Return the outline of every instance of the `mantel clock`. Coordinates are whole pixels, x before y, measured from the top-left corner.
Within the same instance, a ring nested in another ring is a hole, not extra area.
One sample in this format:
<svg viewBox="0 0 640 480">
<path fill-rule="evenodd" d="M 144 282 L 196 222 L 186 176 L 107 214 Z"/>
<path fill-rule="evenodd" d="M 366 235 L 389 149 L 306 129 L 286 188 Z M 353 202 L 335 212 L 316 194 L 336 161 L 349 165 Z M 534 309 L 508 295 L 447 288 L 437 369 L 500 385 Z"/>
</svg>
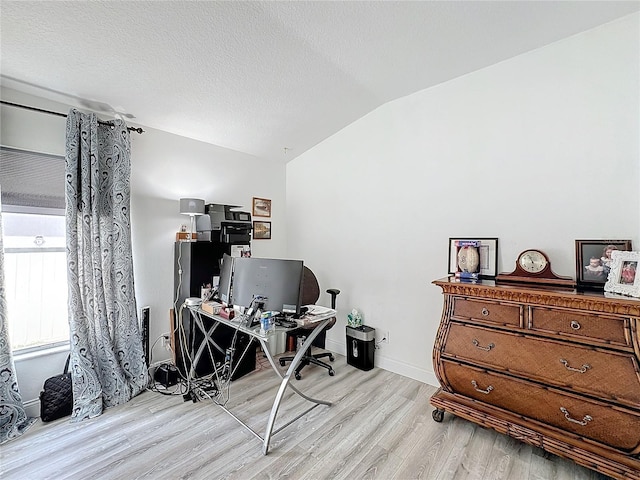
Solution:
<svg viewBox="0 0 640 480">
<path fill-rule="evenodd" d="M 543 286 L 553 286 L 571 288 L 575 288 L 575 281 L 569 277 L 559 276 L 552 272 L 550 260 L 544 252 L 536 249 L 528 249 L 519 254 L 516 260 L 514 272 L 508 273 L 501 273 L 496 278 L 496 282 L 501 283 L 506 282 L 510 282 L 522 284 L 535 284 Z"/>
</svg>

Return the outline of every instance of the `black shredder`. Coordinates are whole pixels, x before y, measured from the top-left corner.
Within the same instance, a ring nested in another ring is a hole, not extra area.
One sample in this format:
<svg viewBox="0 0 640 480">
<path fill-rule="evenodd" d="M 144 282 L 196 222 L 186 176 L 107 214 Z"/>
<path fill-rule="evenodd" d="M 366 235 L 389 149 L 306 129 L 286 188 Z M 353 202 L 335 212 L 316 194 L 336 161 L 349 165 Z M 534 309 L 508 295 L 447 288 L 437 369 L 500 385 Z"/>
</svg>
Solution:
<svg viewBox="0 0 640 480">
<path fill-rule="evenodd" d="M 357 327 L 346 326 L 347 356 L 347 362 L 348 364 L 365 371 L 373 369 L 374 365 L 375 337 L 375 328 L 362 325 Z"/>
</svg>

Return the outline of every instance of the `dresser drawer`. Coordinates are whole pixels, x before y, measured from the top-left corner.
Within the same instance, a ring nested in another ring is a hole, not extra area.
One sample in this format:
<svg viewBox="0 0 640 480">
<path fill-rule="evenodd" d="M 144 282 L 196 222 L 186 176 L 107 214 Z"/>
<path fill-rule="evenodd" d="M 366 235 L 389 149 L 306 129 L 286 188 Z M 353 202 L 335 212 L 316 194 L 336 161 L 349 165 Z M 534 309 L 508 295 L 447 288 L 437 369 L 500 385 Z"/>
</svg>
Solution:
<svg viewBox="0 0 640 480">
<path fill-rule="evenodd" d="M 589 339 L 608 344 L 623 346 L 629 346 L 629 340 L 625 334 L 625 319 L 585 314 L 569 311 L 538 307 L 532 307 L 529 325 L 530 329 L 537 331 L 556 334 L 569 337 Z"/>
<path fill-rule="evenodd" d="M 473 300 L 469 300 L 465 298 L 454 297 L 453 316 L 462 319 L 478 320 L 484 322 L 489 322 L 500 325 L 507 325 L 519 327 L 521 324 L 521 307 L 516 305 L 503 304 L 495 302 Z"/>
<path fill-rule="evenodd" d="M 443 360 L 442 367 L 446 382 L 454 392 L 544 423 L 626 452 L 633 452 L 640 444 L 640 415 L 627 410 L 614 408 L 605 404 L 562 393 L 553 389 L 545 388 L 526 381 Z"/>
<path fill-rule="evenodd" d="M 475 363 L 501 371 L 613 401 L 631 407 L 640 409 L 640 379 L 637 361 L 632 354 L 602 350 L 591 347 L 534 337 L 518 333 L 510 333 L 481 327 L 451 323 L 445 342 L 443 352 L 444 356 Z"/>
</svg>

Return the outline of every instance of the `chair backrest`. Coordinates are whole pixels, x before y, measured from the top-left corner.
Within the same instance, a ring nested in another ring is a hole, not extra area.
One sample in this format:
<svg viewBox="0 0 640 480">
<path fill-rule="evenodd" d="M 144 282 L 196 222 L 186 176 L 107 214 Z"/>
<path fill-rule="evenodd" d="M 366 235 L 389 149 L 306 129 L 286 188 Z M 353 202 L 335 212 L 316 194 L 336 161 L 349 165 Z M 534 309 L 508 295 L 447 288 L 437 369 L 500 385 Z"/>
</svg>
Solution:
<svg viewBox="0 0 640 480">
<path fill-rule="evenodd" d="M 312 271 L 308 267 L 304 266 L 303 273 L 301 303 L 302 306 L 307 305 L 315 305 L 320 296 L 320 288 L 317 279 Z M 325 348 L 326 335 L 326 331 L 333 327 L 336 322 L 336 318 L 334 316 L 322 332 L 313 340 L 313 345 L 321 348 Z M 336 296 L 340 291 L 334 289 L 326 291 L 332 295 L 332 308 L 335 308 Z M 301 328 L 312 329 L 316 327 L 311 323 L 307 326 Z"/>
<path fill-rule="evenodd" d="M 320 296 L 320 290 L 319 285 L 317 279 L 312 271 L 308 267 L 304 266 L 303 274 L 302 287 L 301 305 L 311 305 L 315 304 L 318 300 Z"/>
</svg>

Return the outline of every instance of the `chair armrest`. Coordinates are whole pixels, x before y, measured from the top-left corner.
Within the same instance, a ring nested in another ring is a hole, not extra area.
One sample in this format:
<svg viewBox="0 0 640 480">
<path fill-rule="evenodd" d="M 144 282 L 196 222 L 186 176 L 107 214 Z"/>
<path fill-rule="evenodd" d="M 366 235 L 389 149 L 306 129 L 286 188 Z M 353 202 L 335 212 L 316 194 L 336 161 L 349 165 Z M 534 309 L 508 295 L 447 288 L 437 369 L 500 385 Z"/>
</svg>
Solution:
<svg viewBox="0 0 640 480">
<path fill-rule="evenodd" d="M 337 296 L 340 292 L 340 290 L 336 289 L 329 289 L 326 291 L 331 297 L 331 308 L 335 310 L 336 302 L 336 298 Z"/>
</svg>

